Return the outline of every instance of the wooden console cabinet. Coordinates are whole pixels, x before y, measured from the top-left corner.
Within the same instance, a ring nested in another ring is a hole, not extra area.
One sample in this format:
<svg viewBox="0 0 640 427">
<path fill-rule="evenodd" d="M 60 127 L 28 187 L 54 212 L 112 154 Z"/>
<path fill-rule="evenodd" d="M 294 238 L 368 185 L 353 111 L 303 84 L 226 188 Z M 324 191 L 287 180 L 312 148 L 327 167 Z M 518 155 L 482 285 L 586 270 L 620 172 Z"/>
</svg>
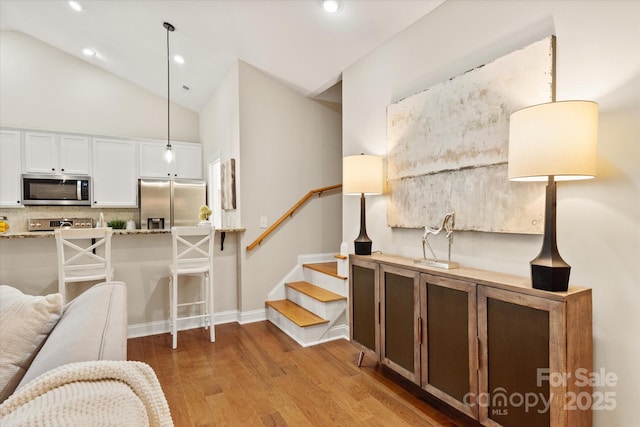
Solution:
<svg viewBox="0 0 640 427">
<path fill-rule="evenodd" d="M 420 386 L 430 394 L 487 426 L 592 426 L 592 411 L 567 406 L 579 396 L 591 396 L 592 389 L 574 379 L 577 371 L 592 372 L 592 305 L 590 289 L 572 287 L 566 292 L 549 292 L 532 289 L 528 278 L 467 268 L 447 270 L 416 265 L 412 259 L 387 255 L 358 256 L 350 255 L 350 326 L 351 340 L 367 357 L 371 357 Z"/>
</svg>

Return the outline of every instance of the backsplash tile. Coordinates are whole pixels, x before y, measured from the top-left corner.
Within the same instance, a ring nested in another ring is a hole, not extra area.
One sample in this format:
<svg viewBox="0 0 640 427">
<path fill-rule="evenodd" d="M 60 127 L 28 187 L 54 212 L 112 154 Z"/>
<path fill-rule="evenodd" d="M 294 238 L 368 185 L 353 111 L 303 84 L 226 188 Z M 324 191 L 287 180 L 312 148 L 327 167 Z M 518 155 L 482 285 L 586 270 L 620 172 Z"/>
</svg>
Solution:
<svg viewBox="0 0 640 427">
<path fill-rule="evenodd" d="M 8 233 L 19 233 L 28 231 L 28 223 L 31 218 L 92 218 L 94 225 L 99 218 L 100 212 L 103 212 L 105 221 L 107 222 L 118 219 L 123 221 L 134 220 L 137 228 L 140 228 L 139 208 L 128 208 L 118 209 L 114 208 L 102 209 L 79 206 L 31 206 L 23 208 L 0 208 L 0 216 L 5 216 L 10 227 Z"/>
</svg>

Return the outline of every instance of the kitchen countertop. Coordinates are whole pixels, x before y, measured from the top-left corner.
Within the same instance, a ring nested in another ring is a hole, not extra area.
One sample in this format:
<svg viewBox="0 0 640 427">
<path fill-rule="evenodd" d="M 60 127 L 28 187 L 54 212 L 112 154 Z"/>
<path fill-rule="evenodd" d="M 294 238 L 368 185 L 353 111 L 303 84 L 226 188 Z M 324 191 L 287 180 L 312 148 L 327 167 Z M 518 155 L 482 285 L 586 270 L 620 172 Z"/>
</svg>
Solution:
<svg viewBox="0 0 640 427">
<path fill-rule="evenodd" d="M 55 236 L 53 231 L 18 232 L 10 232 L 0 233 L 0 239 L 13 239 L 36 238 L 47 238 Z M 168 229 L 144 230 L 140 229 L 132 230 L 127 230 L 117 229 L 113 231 L 113 235 L 141 235 L 164 234 L 170 234 L 172 230 Z M 247 230 L 244 228 L 223 228 L 221 229 L 216 229 L 216 232 L 224 233 L 243 232 Z"/>
</svg>

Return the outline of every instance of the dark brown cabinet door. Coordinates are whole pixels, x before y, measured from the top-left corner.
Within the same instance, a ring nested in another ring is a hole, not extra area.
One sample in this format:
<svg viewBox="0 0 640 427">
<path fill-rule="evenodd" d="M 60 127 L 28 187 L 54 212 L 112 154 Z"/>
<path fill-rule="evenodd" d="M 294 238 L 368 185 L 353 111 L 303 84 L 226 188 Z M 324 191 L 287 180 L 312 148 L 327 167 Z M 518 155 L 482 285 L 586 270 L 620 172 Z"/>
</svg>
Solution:
<svg viewBox="0 0 640 427">
<path fill-rule="evenodd" d="M 379 360 L 379 292 L 379 264 L 358 260 L 352 260 L 350 266 L 350 332 L 350 337 L 353 344 L 370 357 Z"/>
<path fill-rule="evenodd" d="M 480 388 L 483 392 L 479 399 L 480 421 L 487 426 L 498 425 L 508 427 L 540 427 L 563 424 L 565 413 L 560 405 L 549 405 L 553 400 L 565 395 L 563 388 L 551 389 L 548 379 L 549 372 L 564 372 L 565 364 L 564 303 L 529 296 L 525 299 L 513 292 L 480 286 L 478 294 L 478 322 L 481 353 Z"/>
<path fill-rule="evenodd" d="M 427 274 L 421 274 L 420 301 L 424 326 L 424 336 L 421 347 L 422 365 L 422 387 L 435 396 L 477 420 L 478 412 L 476 401 L 478 387 L 477 374 L 478 363 L 477 344 L 477 325 L 476 284 Z"/>
<path fill-rule="evenodd" d="M 381 319 L 381 362 L 411 381 L 420 384 L 420 326 L 419 293 L 419 272 L 406 270 L 384 265 L 380 267 Z"/>
</svg>

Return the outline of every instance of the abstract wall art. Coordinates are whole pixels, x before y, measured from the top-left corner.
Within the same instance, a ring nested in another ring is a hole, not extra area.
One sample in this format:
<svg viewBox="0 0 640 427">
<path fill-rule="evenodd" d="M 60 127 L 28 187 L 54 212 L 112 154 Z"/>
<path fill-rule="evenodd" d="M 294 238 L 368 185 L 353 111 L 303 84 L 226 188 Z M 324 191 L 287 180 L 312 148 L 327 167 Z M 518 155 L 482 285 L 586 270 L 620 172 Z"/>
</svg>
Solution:
<svg viewBox="0 0 640 427">
<path fill-rule="evenodd" d="M 527 106 L 553 101 L 554 94 L 555 37 L 549 37 L 450 79 L 388 106 L 387 111 L 387 176 L 390 195 L 387 214 L 388 225 L 392 227 L 417 228 L 436 224 L 446 212 L 455 211 L 456 230 L 516 233 L 542 233 L 544 206 L 544 183 L 511 183 L 507 177 L 509 118 L 510 114 Z"/>
<path fill-rule="evenodd" d="M 221 199 L 222 209 L 227 210 L 231 210 L 236 209 L 236 170 L 235 159 L 229 159 L 221 163 L 221 167 L 220 171 L 221 177 Z"/>
</svg>

